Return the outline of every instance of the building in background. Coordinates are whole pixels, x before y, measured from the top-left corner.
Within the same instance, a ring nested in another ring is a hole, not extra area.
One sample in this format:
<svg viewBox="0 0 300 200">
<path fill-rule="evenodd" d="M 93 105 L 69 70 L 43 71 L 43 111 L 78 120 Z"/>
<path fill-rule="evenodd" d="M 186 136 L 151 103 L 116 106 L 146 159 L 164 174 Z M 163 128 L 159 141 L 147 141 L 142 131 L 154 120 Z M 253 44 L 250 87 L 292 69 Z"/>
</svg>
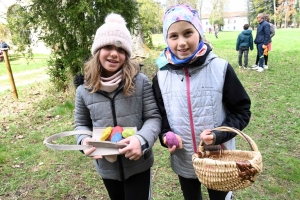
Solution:
<svg viewBox="0 0 300 200">
<path fill-rule="evenodd" d="M 33 53 L 48 54 L 52 53 L 51 52 L 51 48 L 45 46 L 44 42 L 38 39 L 38 36 L 35 34 L 31 34 L 32 48 Z M 0 23 L 7 24 L 6 17 L 7 9 L 11 6 L 16 3 L 16 0 L 0 0 Z M 10 52 L 13 53 L 15 48 L 12 42 L 9 38 L 5 38 L 6 42 L 7 41 L 11 44 L 11 48 Z"/>
<path fill-rule="evenodd" d="M 248 1 L 246 0 L 226 0 L 226 2 L 224 6 L 224 26 L 220 27 L 219 25 L 218 28 L 223 31 L 242 31 L 243 29 L 243 25 L 247 23 L 249 23 L 247 17 L 248 14 L 247 9 L 247 5 Z M 201 12 L 201 19 L 204 30 L 208 32 L 209 28 L 214 28 L 215 25 L 210 24 L 210 18 L 213 12 L 211 0 L 203 0 L 203 2 Z"/>
</svg>

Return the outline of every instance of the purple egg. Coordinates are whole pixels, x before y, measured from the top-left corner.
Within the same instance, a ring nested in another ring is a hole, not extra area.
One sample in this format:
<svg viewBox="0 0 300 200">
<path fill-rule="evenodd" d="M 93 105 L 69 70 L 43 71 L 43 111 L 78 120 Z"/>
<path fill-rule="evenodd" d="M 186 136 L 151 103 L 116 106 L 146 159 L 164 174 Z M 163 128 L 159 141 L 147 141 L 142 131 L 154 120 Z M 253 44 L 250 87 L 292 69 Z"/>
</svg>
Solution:
<svg viewBox="0 0 300 200">
<path fill-rule="evenodd" d="M 122 134 L 119 132 L 117 132 L 112 136 L 111 141 L 112 142 L 117 142 L 121 140 L 122 140 Z"/>
<path fill-rule="evenodd" d="M 175 134 L 172 132 L 170 131 L 166 133 L 166 138 L 168 145 L 169 148 L 171 148 L 175 145 L 177 149 L 179 147 L 179 143 L 177 138 Z"/>
</svg>

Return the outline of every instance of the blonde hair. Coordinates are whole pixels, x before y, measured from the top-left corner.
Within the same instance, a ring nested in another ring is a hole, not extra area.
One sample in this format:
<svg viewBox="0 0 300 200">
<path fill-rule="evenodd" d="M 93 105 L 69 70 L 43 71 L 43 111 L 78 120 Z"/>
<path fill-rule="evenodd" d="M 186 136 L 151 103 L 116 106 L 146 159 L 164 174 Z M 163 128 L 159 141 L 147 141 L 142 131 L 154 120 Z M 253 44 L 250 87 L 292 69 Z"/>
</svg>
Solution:
<svg viewBox="0 0 300 200">
<path fill-rule="evenodd" d="M 93 90 L 89 93 L 94 93 L 100 89 L 101 88 L 101 84 L 100 77 L 103 70 L 103 66 L 101 64 L 99 59 L 100 49 L 99 49 L 91 59 L 85 63 L 84 69 L 85 79 L 85 84 L 86 88 Z M 135 85 L 133 79 L 137 74 L 140 70 L 139 65 L 130 59 L 127 53 L 126 54 L 126 59 L 122 67 L 123 71 L 122 78 L 122 82 L 124 85 L 123 92 L 125 96 L 130 96 L 135 90 Z"/>
</svg>

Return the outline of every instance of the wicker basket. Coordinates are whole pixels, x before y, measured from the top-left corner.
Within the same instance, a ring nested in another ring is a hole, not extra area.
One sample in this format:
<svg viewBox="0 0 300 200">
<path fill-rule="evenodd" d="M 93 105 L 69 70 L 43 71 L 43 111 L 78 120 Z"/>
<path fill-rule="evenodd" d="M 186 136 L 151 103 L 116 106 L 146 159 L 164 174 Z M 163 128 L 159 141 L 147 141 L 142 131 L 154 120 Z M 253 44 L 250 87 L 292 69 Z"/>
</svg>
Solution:
<svg viewBox="0 0 300 200">
<path fill-rule="evenodd" d="M 198 152 L 193 154 L 192 159 L 194 168 L 198 178 L 200 182 L 208 188 L 221 191 L 232 191 L 244 188 L 249 186 L 255 181 L 258 176 L 262 171 L 262 157 L 254 141 L 247 135 L 239 130 L 233 128 L 221 126 L 214 129 L 219 131 L 234 132 L 241 136 L 244 140 L 248 142 L 252 150 L 252 151 L 231 150 L 209 151 L 204 150 L 203 142 L 201 141 L 199 145 Z"/>
</svg>

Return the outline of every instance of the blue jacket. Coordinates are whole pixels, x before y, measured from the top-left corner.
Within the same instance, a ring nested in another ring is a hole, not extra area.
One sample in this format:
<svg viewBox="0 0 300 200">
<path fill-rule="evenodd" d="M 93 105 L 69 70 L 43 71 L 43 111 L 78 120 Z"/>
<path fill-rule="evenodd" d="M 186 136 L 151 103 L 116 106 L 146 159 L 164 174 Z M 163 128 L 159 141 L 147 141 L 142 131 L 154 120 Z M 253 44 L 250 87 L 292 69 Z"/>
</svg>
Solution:
<svg viewBox="0 0 300 200">
<path fill-rule="evenodd" d="M 236 50 L 239 50 L 239 47 L 250 47 L 251 50 L 253 50 L 253 41 L 252 30 L 247 29 L 247 30 L 242 31 L 238 36 L 236 46 Z"/>
<path fill-rule="evenodd" d="M 266 21 L 262 21 L 259 25 L 257 29 L 257 32 L 256 37 L 254 41 L 255 44 L 259 44 L 263 43 L 264 45 L 268 45 L 270 41 L 270 26 L 268 22 Z"/>
</svg>

